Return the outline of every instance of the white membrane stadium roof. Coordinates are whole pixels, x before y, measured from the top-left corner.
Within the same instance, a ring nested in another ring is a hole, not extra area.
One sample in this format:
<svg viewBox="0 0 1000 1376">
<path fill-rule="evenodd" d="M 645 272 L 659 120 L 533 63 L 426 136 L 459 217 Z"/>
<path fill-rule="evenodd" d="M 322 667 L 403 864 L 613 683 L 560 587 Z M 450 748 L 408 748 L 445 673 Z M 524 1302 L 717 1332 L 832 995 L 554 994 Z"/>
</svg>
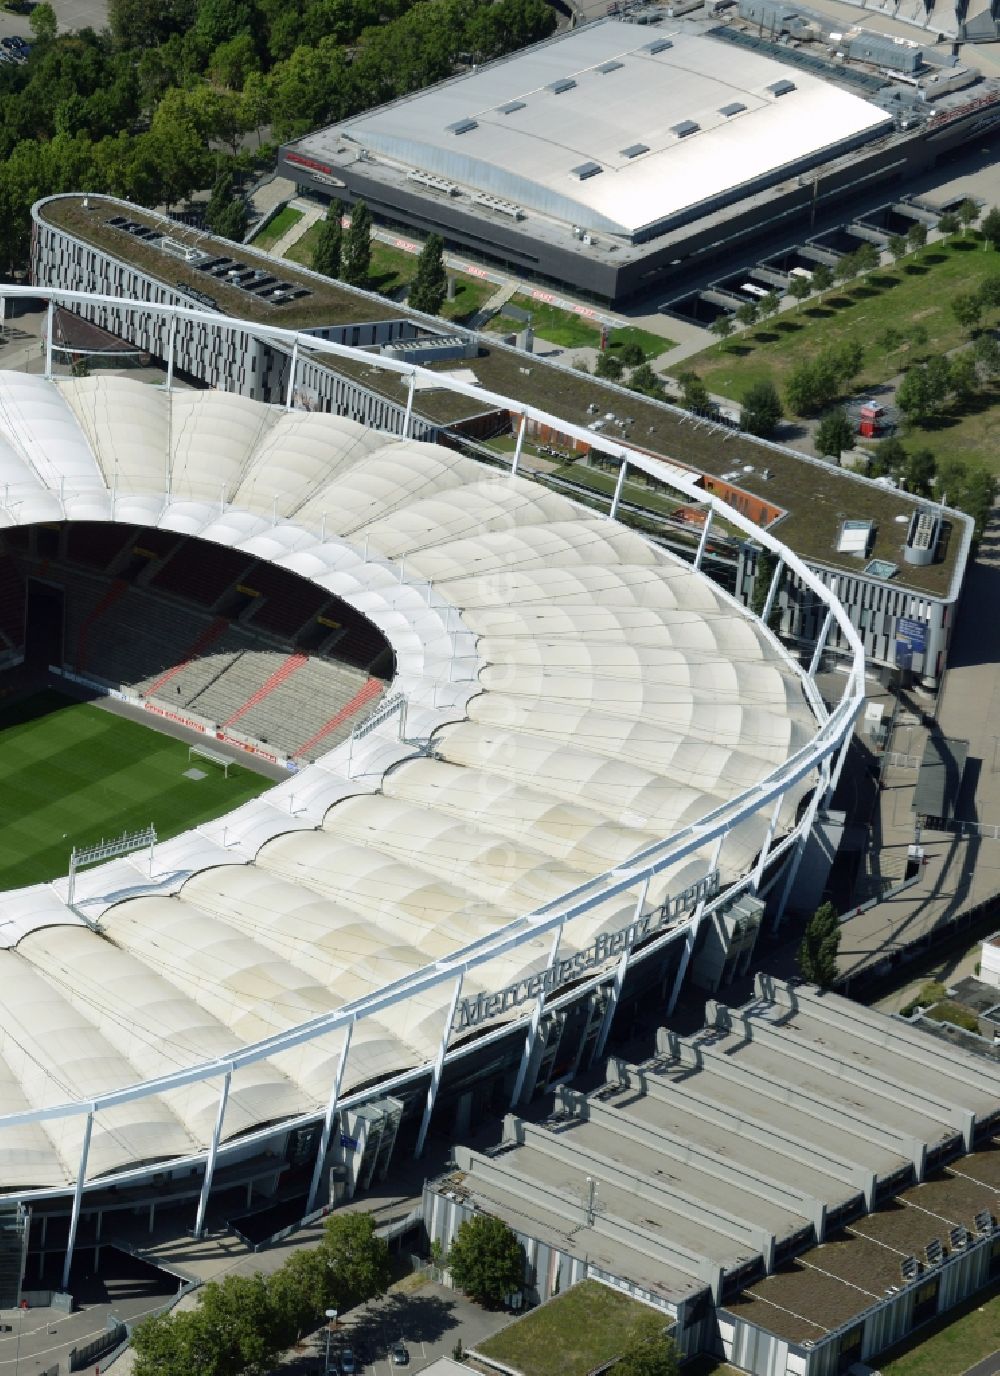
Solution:
<svg viewBox="0 0 1000 1376">
<path fill-rule="evenodd" d="M 891 126 L 891 119 L 878 107 L 827 81 L 754 52 L 698 34 L 608 20 L 586 26 L 454 80 L 306 137 L 296 147 L 343 166 L 358 150 L 538 212 L 568 224 L 632 238 L 665 227 L 691 210 L 742 194 L 783 168 L 793 168 Z"/>
<path fill-rule="evenodd" d="M 344 746 L 231 815 L 158 847 L 152 874 L 140 856 L 79 875 L 76 903 L 102 930 L 92 931 L 65 904 L 65 881 L 0 896 L 0 1115 L 65 1104 L 211 1060 L 380 990 L 623 862 L 761 780 L 816 733 L 798 676 L 771 640 L 698 572 L 636 534 L 530 482 L 488 469 L 443 447 L 378 434 L 346 419 L 279 409 L 214 391 L 173 393 L 113 376 L 60 382 L 0 373 L 0 525 L 79 518 L 159 525 L 251 551 L 315 580 L 365 611 L 395 646 L 397 691 L 408 699 L 407 737 L 428 742 L 424 751 L 397 739 L 392 724 L 357 743 L 349 780 Z M 209 1080 L 123 1103 L 95 1116 L 89 1177 L 206 1149 L 212 1130 L 219 1082 Z M 324 1106 L 341 1049 L 337 1031 L 234 1073 L 224 1138 Z M 451 989 L 445 983 L 356 1023 L 344 1091 L 434 1058 Z M 84 1119 L 78 1115 L 0 1130 L 0 1189 L 63 1187 L 76 1172 Z M 540 937 L 510 949 L 466 978 L 465 996 L 501 988 L 544 966 L 551 942 Z M 632 920 L 637 892 L 608 899 L 566 928 L 561 957 Z M 747 817 L 727 836 L 721 862 L 725 882 L 748 872 L 765 838 L 768 815 Z M 663 871 L 647 896 L 654 903 L 705 875 L 708 845 Z M 778 826 L 791 827 L 805 783 L 785 795 Z"/>
</svg>

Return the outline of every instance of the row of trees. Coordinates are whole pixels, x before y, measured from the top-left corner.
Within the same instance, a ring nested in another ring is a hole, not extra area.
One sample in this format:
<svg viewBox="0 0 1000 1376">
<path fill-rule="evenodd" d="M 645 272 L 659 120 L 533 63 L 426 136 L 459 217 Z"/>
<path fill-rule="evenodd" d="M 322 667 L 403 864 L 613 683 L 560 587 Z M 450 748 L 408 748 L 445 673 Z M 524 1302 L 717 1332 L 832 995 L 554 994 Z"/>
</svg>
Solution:
<svg viewBox="0 0 1000 1376">
<path fill-rule="evenodd" d="M 232 1276 L 205 1284 L 198 1293 L 197 1308 L 175 1311 L 146 1319 L 133 1334 L 136 1376 L 253 1376 L 269 1371 L 281 1353 L 322 1322 L 326 1309 L 335 1308 L 341 1313 L 385 1291 L 391 1278 L 387 1244 L 375 1235 L 373 1221 L 367 1214 L 336 1214 L 327 1221 L 319 1246 L 294 1252 L 273 1275 Z"/>
<path fill-rule="evenodd" d="M 132 0 L 110 0 L 110 31 L 58 34 L 49 4 L 35 7 L 36 43 L 28 64 L 0 67 L 0 255 L 9 269 L 26 265 L 30 205 L 43 195 L 72 190 L 104 191 L 150 206 L 179 203 L 216 179 L 218 154 L 225 150 L 238 177 L 254 162 L 247 143 L 254 134 L 259 150 L 267 133 L 282 140 L 438 81 L 452 72 L 462 57 L 492 58 L 549 35 L 555 24 L 555 12 L 541 0 L 444 0 L 388 0 L 376 6 L 368 0 Z"/>
</svg>

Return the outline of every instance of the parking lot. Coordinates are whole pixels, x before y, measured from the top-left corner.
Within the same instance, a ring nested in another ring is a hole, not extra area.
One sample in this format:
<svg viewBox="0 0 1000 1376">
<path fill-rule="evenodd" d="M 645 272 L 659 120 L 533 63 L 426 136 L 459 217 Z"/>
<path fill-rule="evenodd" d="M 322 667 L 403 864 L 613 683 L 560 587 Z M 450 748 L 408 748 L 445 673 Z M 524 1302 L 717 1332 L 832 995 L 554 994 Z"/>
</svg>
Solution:
<svg viewBox="0 0 1000 1376">
<path fill-rule="evenodd" d="M 356 1372 L 369 1376 L 396 1376 L 419 1371 L 441 1357 L 451 1357 L 458 1341 L 466 1351 L 512 1321 L 510 1313 L 485 1311 L 458 1292 L 431 1281 L 428 1271 L 407 1277 L 383 1297 L 348 1313 L 330 1334 L 330 1374 L 342 1371 L 344 1350 L 353 1351 Z M 325 1369 L 327 1333 L 323 1328 L 304 1343 L 301 1350 L 290 1354 L 282 1369 L 282 1376 L 316 1376 Z M 390 1358 L 391 1348 L 400 1341 L 405 1345 L 409 1359 L 405 1366 L 394 1366 Z"/>
</svg>

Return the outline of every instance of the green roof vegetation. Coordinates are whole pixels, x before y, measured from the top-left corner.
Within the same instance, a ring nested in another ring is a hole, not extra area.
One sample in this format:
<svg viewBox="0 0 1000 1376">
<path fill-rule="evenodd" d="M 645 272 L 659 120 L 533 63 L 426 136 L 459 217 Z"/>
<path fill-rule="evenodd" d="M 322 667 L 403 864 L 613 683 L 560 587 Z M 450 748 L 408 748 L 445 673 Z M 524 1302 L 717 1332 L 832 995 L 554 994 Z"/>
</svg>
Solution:
<svg viewBox="0 0 1000 1376">
<path fill-rule="evenodd" d="M 596 1281 L 584 1280 L 508 1326 L 477 1346 L 477 1351 L 514 1368 L 525 1376 L 583 1376 L 620 1354 L 632 1324 L 652 1313 L 650 1307 Z M 665 1327 L 670 1321 L 664 1316 Z"/>
</svg>

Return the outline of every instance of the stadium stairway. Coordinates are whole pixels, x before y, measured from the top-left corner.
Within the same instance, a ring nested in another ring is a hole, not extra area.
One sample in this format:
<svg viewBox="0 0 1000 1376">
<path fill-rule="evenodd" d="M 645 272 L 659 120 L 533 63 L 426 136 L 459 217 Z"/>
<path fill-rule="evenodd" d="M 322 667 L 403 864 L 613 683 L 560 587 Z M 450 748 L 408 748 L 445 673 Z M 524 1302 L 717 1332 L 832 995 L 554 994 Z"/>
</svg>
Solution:
<svg viewBox="0 0 1000 1376">
<path fill-rule="evenodd" d="M 300 652 L 292 652 L 283 662 L 231 715 L 222 722 L 223 729 L 230 727 L 247 715 L 251 710 L 265 699 L 308 662 L 308 657 Z"/>
<path fill-rule="evenodd" d="M 154 696 L 172 679 L 194 660 L 203 657 L 228 629 L 229 623 L 226 617 L 215 617 L 199 635 L 189 648 L 180 662 L 170 668 L 146 689 L 146 696 Z"/>
<path fill-rule="evenodd" d="M 124 595 L 128 590 L 129 584 L 122 579 L 113 581 L 84 620 L 79 632 L 77 644 L 75 666 L 78 672 L 85 672 L 87 665 L 87 651 L 91 633 L 95 625 Z"/>
<path fill-rule="evenodd" d="M 323 752 L 334 747 L 347 733 L 343 730 L 362 709 L 371 704 L 383 693 L 385 685 L 380 679 L 369 678 L 353 697 L 304 742 L 292 752 L 296 757 L 312 759 L 320 752 L 318 747 L 322 746 Z"/>
</svg>

